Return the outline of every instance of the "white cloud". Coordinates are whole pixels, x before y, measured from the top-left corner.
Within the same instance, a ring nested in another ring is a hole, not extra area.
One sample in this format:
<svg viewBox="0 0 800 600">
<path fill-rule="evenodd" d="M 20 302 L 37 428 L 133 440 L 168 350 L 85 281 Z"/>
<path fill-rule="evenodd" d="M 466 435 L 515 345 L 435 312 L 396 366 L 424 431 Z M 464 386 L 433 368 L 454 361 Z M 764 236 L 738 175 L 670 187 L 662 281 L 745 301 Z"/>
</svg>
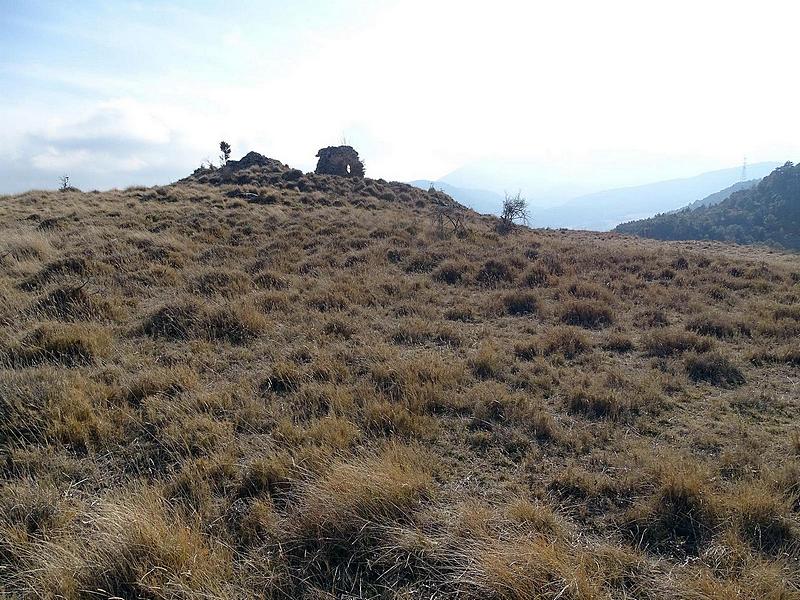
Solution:
<svg viewBox="0 0 800 600">
<path fill-rule="evenodd" d="M 71 150 L 63 151 L 50 145 L 41 153 L 34 155 L 31 159 L 32 166 L 37 169 L 50 172 L 59 172 L 79 170 L 83 172 L 105 173 L 109 171 L 127 173 L 141 170 L 149 166 L 146 161 L 136 157 L 121 157 L 85 150 Z"/>
<path fill-rule="evenodd" d="M 5 191 L 19 191 L 27 186 L 52 187 L 57 175 L 71 174 L 74 184 L 88 188 L 122 186 L 137 183 L 166 183 L 188 172 L 192 164 L 199 164 L 195 149 L 186 146 L 179 131 L 175 130 L 169 122 L 169 112 L 156 105 L 151 106 L 131 98 L 117 98 L 100 102 L 88 107 L 73 107 L 70 112 L 65 111 L 43 124 L 18 129 L 13 145 L 13 152 L 0 170 L 0 186 Z M 34 121 L 34 115 L 17 110 L 17 114 L 22 120 Z"/>
<path fill-rule="evenodd" d="M 133 142 L 148 144 L 169 144 L 172 133 L 166 123 L 156 114 L 155 109 L 130 98 L 120 98 L 101 102 L 76 116 L 63 117 L 45 127 L 39 132 L 32 132 L 55 143 L 62 142 L 73 144 L 84 142 L 88 144 L 98 140 L 118 140 L 124 146 Z"/>
<path fill-rule="evenodd" d="M 233 143 L 235 157 L 253 149 L 305 169 L 313 168 L 317 147 L 339 142 L 343 134 L 363 153 L 370 175 L 402 179 L 436 177 L 464 163 L 488 157 L 512 161 L 596 161 L 596 155 L 641 155 L 658 166 L 659 156 L 684 156 L 686 165 L 731 166 L 746 153 L 751 161 L 799 158 L 800 120 L 793 119 L 800 94 L 800 83 L 789 66 L 800 6 L 787 0 L 766 0 L 757 6 L 741 0 L 678 0 L 664 5 L 631 0 L 499 1 L 493 2 L 406 0 L 383 3 L 353 21 L 330 26 L 282 27 L 283 23 L 240 18 L 228 10 L 218 25 L 218 46 L 206 37 L 215 19 L 190 10 L 188 26 L 177 31 L 170 22 L 160 28 L 152 10 L 135 11 L 131 30 L 86 31 L 85 39 L 127 50 L 135 67 L 138 49 L 146 45 L 149 58 L 162 51 L 164 69 L 130 71 L 87 65 L 72 69 L 24 65 L 3 68 L 3 72 L 68 89 L 69 93 L 24 98 L 26 107 L 9 104 L 0 109 L 19 162 L 27 157 L 34 168 L 92 169 L 103 163 L 128 174 L 156 167 L 176 178 L 205 157 L 214 158 L 220 138 Z M 359 4 L 351 1 L 340 8 L 357 11 Z M 55 115 L 42 126 L 42 114 Z M 270 8 L 278 20 L 286 14 Z"/>
<path fill-rule="evenodd" d="M 792 39 L 791 14 L 800 18 L 800 8 L 778 1 L 785 18 L 775 23 L 775 7 L 746 8 L 744 3 L 678 1 L 664 6 L 631 1 L 545 3 L 502 1 L 490 3 L 412 1 L 394 4 L 357 32 L 317 34 L 310 45 L 315 51 L 299 54 L 294 70 L 283 78 L 205 92 L 219 109 L 218 123 L 293 163 L 312 155 L 316 146 L 339 141 L 342 134 L 374 151 L 367 156 L 373 174 L 394 177 L 434 176 L 461 163 L 487 156 L 535 160 L 558 154 L 577 161 L 582 153 L 615 150 L 696 157 L 719 167 L 737 163 L 746 152 L 755 160 L 778 158 L 770 151 L 783 141 L 800 140 L 800 121 L 787 119 L 800 96 L 800 83 L 786 74 L 787 40 Z M 752 35 L 761 27 L 770 34 L 756 43 Z M 769 82 L 768 98 L 760 81 Z"/>
</svg>

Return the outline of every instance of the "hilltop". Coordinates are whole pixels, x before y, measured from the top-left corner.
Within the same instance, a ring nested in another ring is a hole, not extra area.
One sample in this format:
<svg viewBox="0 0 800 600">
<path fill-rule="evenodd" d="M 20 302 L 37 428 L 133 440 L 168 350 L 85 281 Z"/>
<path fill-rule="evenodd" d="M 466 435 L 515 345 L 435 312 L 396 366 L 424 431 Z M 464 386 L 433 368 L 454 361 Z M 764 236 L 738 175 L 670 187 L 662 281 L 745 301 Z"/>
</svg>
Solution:
<svg viewBox="0 0 800 600">
<path fill-rule="evenodd" d="M 471 212 L 445 194 L 376 179 L 305 173 L 253 152 L 218 169 L 200 169 L 173 185 L 102 192 L 36 191 L 0 198 L 0 593 L 15 597 L 235 598 L 694 599 L 796 598 L 800 585 L 800 452 L 798 380 L 800 365 L 800 265 L 795 255 L 712 242 L 660 242 L 617 234 L 517 229 L 499 236 L 496 218 Z M 757 186 L 780 195 L 777 179 Z"/>
<path fill-rule="evenodd" d="M 666 240 L 706 239 L 734 242 L 742 244 L 760 243 L 800 251 L 800 165 L 787 164 L 775 170 L 756 185 L 732 193 L 724 200 L 715 204 L 686 209 L 675 213 L 658 215 L 652 218 L 619 225 L 615 230 L 619 232 Z"/>
</svg>

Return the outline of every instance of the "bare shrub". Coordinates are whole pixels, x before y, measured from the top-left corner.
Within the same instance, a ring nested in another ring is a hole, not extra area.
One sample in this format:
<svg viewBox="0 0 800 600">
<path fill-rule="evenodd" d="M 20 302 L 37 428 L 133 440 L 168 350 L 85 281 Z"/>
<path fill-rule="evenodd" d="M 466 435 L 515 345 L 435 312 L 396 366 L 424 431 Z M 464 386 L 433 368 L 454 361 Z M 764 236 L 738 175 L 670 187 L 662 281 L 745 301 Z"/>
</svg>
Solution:
<svg viewBox="0 0 800 600">
<path fill-rule="evenodd" d="M 529 213 L 526 199 L 522 197 L 521 192 L 513 196 L 506 194 L 502 205 L 500 219 L 497 226 L 497 231 L 502 234 L 507 234 L 513 229 L 514 225 L 517 221 L 527 224 L 529 219 Z"/>
</svg>

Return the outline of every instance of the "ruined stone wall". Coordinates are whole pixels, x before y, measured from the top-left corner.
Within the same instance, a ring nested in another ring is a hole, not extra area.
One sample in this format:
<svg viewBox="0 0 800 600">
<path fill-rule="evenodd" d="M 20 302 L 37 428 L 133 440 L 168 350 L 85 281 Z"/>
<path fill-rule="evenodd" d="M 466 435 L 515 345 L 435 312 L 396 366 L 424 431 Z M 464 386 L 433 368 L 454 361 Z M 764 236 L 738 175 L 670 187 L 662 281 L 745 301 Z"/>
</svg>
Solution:
<svg viewBox="0 0 800 600">
<path fill-rule="evenodd" d="M 364 166 L 359 157 L 357 151 L 350 146 L 339 146 L 337 147 L 327 147 L 319 150 L 317 154 L 318 162 L 314 173 L 322 174 L 362 178 L 364 177 Z"/>
</svg>

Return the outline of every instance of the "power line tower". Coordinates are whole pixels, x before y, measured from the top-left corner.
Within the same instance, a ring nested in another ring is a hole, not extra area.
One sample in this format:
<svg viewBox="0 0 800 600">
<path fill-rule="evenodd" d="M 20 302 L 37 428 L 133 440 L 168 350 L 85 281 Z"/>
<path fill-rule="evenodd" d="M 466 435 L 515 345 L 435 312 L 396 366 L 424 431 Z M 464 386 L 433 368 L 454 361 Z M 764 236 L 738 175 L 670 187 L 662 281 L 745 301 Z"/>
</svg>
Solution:
<svg viewBox="0 0 800 600">
<path fill-rule="evenodd" d="M 747 180 L 747 157 L 745 156 L 743 160 L 742 170 L 741 175 L 741 181 L 743 182 Z"/>
</svg>

